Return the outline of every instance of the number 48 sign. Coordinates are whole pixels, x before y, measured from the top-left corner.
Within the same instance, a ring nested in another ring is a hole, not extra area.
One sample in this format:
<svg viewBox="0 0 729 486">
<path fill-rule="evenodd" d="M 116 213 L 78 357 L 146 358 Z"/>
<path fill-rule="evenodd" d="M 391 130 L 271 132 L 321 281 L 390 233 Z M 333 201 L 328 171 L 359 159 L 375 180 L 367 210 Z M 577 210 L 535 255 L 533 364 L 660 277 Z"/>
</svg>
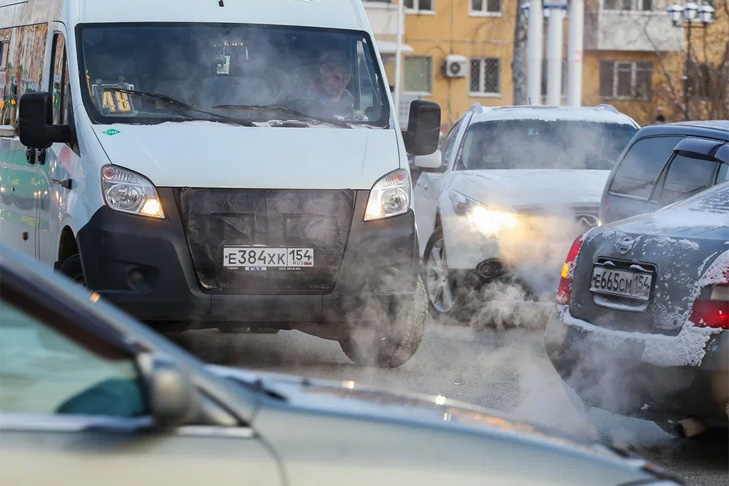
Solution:
<svg viewBox="0 0 729 486">
<path fill-rule="evenodd" d="M 93 85 L 92 92 L 99 110 L 104 116 L 117 116 L 134 114 L 134 104 L 128 93 L 124 92 L 125 89 L 135 89 L 130 87 L 115 85 Z"/>
</svg>

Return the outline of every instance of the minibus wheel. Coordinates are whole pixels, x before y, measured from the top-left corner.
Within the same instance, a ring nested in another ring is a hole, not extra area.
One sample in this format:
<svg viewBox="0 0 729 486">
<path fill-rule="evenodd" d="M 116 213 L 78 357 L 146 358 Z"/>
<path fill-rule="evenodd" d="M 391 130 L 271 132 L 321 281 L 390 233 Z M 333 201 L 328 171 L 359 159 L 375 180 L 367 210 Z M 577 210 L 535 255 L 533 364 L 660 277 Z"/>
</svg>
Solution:
<svg viewBox="0 0 729 486">
<path fill-rule="evenodd" d="M 345 336 L 339 340 L 341 348 L 350 360 L 356 364 L 363 366 L 375 366 L 385 368 L 395 368 L 404 364 L 415 354 L 421 343 L 429 317 L 427 294 L 422 279 L 418 278 L 416 289 L 411 300 L 401 305 L 401 310 L 389 313 L 378 322 L 363 321 L 354 325 Z"/>
<path fill-rule="evenodd" d="M 58 269 L 58 271 L 65 275 L 75 282 L 80 284 L 86 286 L 80 255 L 77 253 L 65 260 Z"/>
</svg>

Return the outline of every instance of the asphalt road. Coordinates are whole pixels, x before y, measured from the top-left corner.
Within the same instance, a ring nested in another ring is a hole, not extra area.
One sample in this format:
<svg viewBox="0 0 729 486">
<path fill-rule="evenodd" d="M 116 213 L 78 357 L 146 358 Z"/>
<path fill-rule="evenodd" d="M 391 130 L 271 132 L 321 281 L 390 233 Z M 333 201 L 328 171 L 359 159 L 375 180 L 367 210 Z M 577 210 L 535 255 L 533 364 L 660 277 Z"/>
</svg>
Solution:
<svg viewBox="0 0 729 486">
<path fill-rule="evenodd" d="M 295 331 L 283 332 L 274 335 L 222 334 L 217 331 L 190 331 L 178 337 L 178 342 L 208 362 L 225 365 L 338 380 L 351 380 L 374 386 L 440 395 L 510 413 L 520 418 L 581 436 L 612 443 L 630 449 L 682 477 L 687 485 L 706 486 L 729 486 L 729 448 L 726 441 L 707 442 L 674 438 L 650 422 L 622 417 L 594 409 L 586 413 L 573 406 L 542 348 L 541 332 L 517 329 L 505 330 L 473 330 L 469 328 L 431 324 L 421 348 L 413 359 L 400 368 L 392 370 L 365 368 L 351 365 L 336 343 L 322 340 Z"/>
</svg>

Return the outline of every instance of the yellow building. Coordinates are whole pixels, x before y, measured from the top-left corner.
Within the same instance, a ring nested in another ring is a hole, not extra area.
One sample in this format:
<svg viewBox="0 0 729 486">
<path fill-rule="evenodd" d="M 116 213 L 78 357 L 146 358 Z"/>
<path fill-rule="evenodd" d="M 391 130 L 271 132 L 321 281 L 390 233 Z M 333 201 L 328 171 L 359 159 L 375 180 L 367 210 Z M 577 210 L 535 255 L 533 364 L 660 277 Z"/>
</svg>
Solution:
<svg viewBox="0 0 729 486">
<path fill-rule="evenodd" d="M 442 106 L 444 124 L 453 124 L 474 102 L 489 106 L 513 105 L 512 63 L 517 11 L 523 0 L 404 0 L 406 6 L 404 46 L 403 99 L 405 103 L 416 97 L 434 101 Z M 673 27 L 666 11 L 669 0 L 586 0 L 585 39 L 583 82 L 583 105 L 610 103 L 642 124 L 652 123 L 661 113 L 670 121 L 684 119 L 683 79 L 687 29 Z M 717 117 L 717 111 L 705 108 L 718 104 L 705 102 L 722 82 L 717 74 L 727 46 L 729 23 L 724 6 L 728 0 L 703 0 L 715 6 L 718 18 L 705 29 L 700 23 L 694 24 L 692 45 L 695 59 L 691 66 L 692 78 L 691 117 L 696 118 Z M 391 85 L 394 79 L 394 54 L 397 25 L 396 0 L 364 1 L 382 52 Z"/>
</svg>

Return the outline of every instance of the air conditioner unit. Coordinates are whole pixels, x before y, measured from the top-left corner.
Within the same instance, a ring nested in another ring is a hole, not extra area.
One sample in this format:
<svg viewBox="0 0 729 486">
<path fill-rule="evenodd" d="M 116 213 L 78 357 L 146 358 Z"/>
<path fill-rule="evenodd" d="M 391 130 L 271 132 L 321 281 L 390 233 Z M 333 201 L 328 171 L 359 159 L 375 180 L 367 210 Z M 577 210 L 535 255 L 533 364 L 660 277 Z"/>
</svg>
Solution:
<svg viewBox="0 0 729 486">
<path fill-rule="evenodd" d="M 450 55 L 446 57 L 444 69 L 444 76 L 451 78 L 463 78 L 467 76 L 467 70 L 468 62 L 466 56 L 454 55 Z"/>
</svg>

